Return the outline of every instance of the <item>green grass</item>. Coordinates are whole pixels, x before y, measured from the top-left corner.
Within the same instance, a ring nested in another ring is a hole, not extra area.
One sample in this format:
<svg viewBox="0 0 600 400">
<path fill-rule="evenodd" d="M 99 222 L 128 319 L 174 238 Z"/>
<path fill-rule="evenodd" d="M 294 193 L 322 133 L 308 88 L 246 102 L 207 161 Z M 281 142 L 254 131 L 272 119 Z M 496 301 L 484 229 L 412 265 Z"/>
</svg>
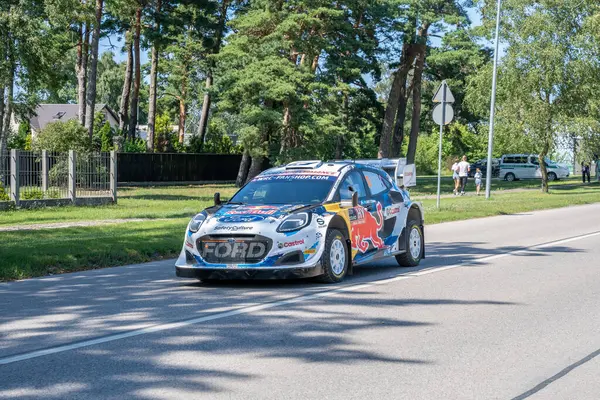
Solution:
<svg viewBox="0 0 600 400">
<path fill-rule="evenodd" d="M 498 179 L 492 179 L 492 190 L 496 191 L 500 191 L 516 189 L 539 189 L 541 186 L 541 181 L 537 179 L 524 180 L 509 182 Z M 412 196 L 428 196 L 437 194 L 437 176 L 426 176 L 424 177 L 417 177 L 417 186 L 410 189 Z M 577 176 L 564 179 L 549 183 L 551 189 L 561 187 L 567 185 L 581 185 L 581 177 Z M 454 188 L 454 182 L 450 176 L 444 176 L 441 180 L 441 194 L 451 194 Z M 467 191 L 475 192 L 475 182 L 474 178 L 469 178 L 468 182 Z M 482 192 L 485 186 L 485 179 L 482 186 Z"/>
<path fill-rule="evenodd" d="M 474 196 L 456 197 L 445 198 L 441 199 L 441 209 L 436 209 L 436 199 L 429 199 L 421 200 L 425 210 L 426 223 L 430 224 L 490 216 L 515 214 L 524 212 L 600 202 L 600 185 L 596 183 L 584 186 L 557 186 L 552 189 L 550 194 L 544 194 L 537 190 L 529 191 L 500 193 L 495 191 L 488 201 L 483 195 L 478 197 Z"/>
<path fill-rule="evenodd" d="M 170 187 L 166 186 L 142 188 L 119 188 L 117 205 L 113 205 L 93 207 L 51 207 L 29 210 L 0 211 L 0 226 L 14 225 L 93 220 L 139 218 L 188 218 L 213 203 L 213 194 L 218 191 L 225 197 L 229 197 L 237 190 L 231 185 L 207 185 L 205 186 L 182 186 Z"/>
<path fill-rule="evenodd" d="M 187 218 L 166 221 L 139 222 L 116 225 L 41 230 L 37 231 L 0 232 L 0 280 L 10 280 L 68 272 L 144 262 L 164 258 L 175 257 L 181 249 Z"/>
<path fill-rule="evenodd" d="M 133 188 L 121 189 L 118 205 L 101 207 L 70 207 L 0 212 L 0 225 L 8 225 L 122 218 L 164 218 L 156 221 L 132 222 L 111 225 L 12 232 L 0 232 L 0 280 L 12 280 L 58 273 L 129 264 L 177 256 L 181 248 L 185 227 L 189 217 L 212 203 L 213 193 L 218 191 L 228 198 L 235 190 L 232 186 L 218 185 L 209 186 Z M 498 215 L 504 215 L 565 206 L 600 202 L 600 184 L 574 185 L 579 181 L 570 180 L 554 184 L 549 195 L 537 191 L 503 192 L 503 190 L 537 186 L 539 182 L 522 181 L 513 186 L 498 185 L 501 190 L 495 191 L 491 200 L 473 196 L 443 198 L 441 211 L 435 208 L 435 199 L 429 198 L 422 200 L 427 224 Z M 412 189 L 413 197 L 435 193 L 435 178 L 420 178 L 419 187 Z M 451 193 L 453 183 L 447 178 L 445 193 Z"/>
</svg>

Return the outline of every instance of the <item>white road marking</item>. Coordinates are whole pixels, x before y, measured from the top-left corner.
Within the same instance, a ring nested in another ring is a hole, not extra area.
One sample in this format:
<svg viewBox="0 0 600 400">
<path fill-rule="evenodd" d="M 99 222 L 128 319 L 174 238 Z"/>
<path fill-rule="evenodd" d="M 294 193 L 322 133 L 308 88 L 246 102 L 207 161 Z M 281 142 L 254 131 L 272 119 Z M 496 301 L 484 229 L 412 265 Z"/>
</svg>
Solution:
<svg viewBox="0 0 600 400">
<path fill-rule="evenodd" d="M 489 262 L 497 259 L 516 255 L 537 249 L 542 249 L 581 240 L 600 235 L 600 231 L 591 233 L 531 246 L 501 254 L 486 256 L 464 263 L 447 266 L 428 268 L 415 273 L 410 272 L 371 282 L 348 285 L 312 294 L 306 294 L 291 298 L 268 303 L 257 304 L 237 309 L 182 321 L 155 325 L 131 331 L 64 345 L 57 346 L 16 355 L 0 358 L 0 366 L 44 356 L 78 349 L 146 334 L 170 330 L 210 321 L 218 320 L 239 315 L 249 314 L 285 305 L 298 303 L 320 298 L 333 296 L 340 293 L 356 291 L 371 287 L 390 283 L 434 273 L 471 265 Z"/>
</svg>

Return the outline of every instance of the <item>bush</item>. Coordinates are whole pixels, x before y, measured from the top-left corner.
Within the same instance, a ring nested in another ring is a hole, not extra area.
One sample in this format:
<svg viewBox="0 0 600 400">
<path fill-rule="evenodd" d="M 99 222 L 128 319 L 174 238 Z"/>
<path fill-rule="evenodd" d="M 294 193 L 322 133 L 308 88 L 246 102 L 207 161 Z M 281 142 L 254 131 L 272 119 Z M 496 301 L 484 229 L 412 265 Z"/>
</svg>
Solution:
<svg viewBox="0 0 600 400">
<path fill-rule="evenodd" d="M 113 150 L 113 137 L 117 134 L 106 119 L 105 114 L 101 112 L 97 112 L 95 116 L 94 125 L 94 130 L 92 138 L 93 145 L 94 149 L 98 151 L 107 152 Z"/>
<path fill-rule="evenodd" d="M 9 132 L 8 137 L 8 148 L 10 149 L 31 150 L 31 132 L 29 120 L 25 120 L 19 124 L 19 128 L 17 133 Z"/>
<path fill-rule="evenodd" d="M 1 181 L 0 183 L 0 201 L 10 201 L 10 198 L 8 192 L 4 187 Z"/>
<path fill-rule="evenodd" d="M 50 123 L 38 134 L 33 143 L 33 150 L 39 151 L 46 150 L 60 152 L 65 152 L 69 150 L 74 150 L 80 153 L 88 153 L 91 149 L 91 144 L 86 129 L 79 124 L 77 120 L 71 120 L 66 122 L 59 121 Z"/>
<path fill-rule="evenodd" d="M 20 194 L 20 199 L 25 200 L 40 200 L 44 198 L 44 196 L 43 192 L 39 189 L 35 188 L 36 189 L 31 189 L 24 191 Z"/>
<path fill-rule="evenodd" d="M 146 142 L 139 138 L 137 138 L 133 140 L 127 140 L 123 142 L 123 147 L 122 151 L 126 153 L 137 153 L 146 152 Z"/>
</svg>

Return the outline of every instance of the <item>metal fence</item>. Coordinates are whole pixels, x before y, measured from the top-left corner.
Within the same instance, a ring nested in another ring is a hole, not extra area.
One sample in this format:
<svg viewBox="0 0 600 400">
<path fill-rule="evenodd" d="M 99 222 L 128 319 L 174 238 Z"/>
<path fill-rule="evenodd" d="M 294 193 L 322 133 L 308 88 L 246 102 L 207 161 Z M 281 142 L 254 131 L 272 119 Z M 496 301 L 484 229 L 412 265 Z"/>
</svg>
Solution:
<svg viewBox="0 0 600 400">
<path fill-rule="evenodd" d="M 31 207 L 49 205 L 78 204 L 103 204 L 117 201 L 116 184 L 117 160 L 115 152 L 107 153 L 99 153 L 53 152 L 45 151 L 39 152 L 12 150 L 10 154 L 0 157 L 0 182 L 3 182 L 3 192 L 0 192 L 0 208 L 6 208 L 12 205 L 19 207 Z"/>
</svg>

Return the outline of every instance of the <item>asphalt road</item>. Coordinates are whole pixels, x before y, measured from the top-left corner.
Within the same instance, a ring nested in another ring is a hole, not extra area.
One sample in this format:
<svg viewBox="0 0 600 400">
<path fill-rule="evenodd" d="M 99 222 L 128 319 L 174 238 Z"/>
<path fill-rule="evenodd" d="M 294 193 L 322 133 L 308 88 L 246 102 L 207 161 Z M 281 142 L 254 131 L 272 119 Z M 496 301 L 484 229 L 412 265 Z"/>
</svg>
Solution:
<svg viewBox="0 0 600 400">
<path fill-rule="evenodd" d="M 361 268 L 341 285 L 324 285 L 307 282 L 230 283 L 207 285 L 175 278 L 172 260 L 0 284 L 0 398 L 179 399 L 507 399 L 600 399 L 600 204 L 570 208 L 436 225 L 426 228 L 428 258 L 417 269 L 399 269 L 391 262 Z"/>
</svg>

